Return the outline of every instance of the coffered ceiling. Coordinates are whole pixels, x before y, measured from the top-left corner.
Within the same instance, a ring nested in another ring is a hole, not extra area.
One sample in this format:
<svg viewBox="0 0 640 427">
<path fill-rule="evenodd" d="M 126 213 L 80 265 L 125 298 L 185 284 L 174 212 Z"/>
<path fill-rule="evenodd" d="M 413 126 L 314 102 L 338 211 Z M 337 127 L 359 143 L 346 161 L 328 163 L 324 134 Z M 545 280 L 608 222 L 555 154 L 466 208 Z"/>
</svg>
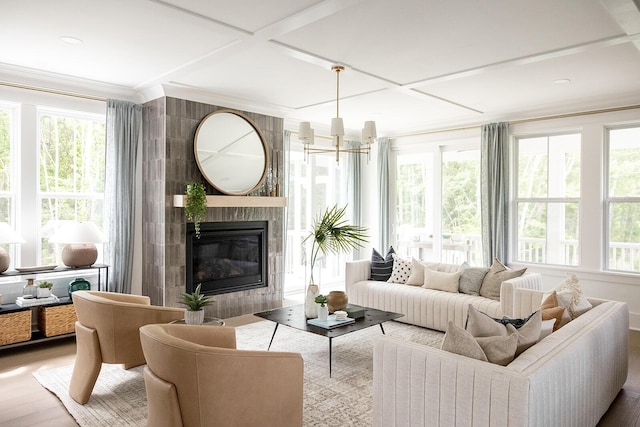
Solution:
<svg viewBox="0 0 640 427">
<path fill-rule="evenodd" d="M 336 81 L 330 65 L 341 64 L 347 67 L 340 80 L 340 112 L 348 129 L 360 129 L 364 120 L 376 120 L 379 135 L 393 136 L 417 131 L 640 103 L 640 10 L 632 0 L 156 0 L 43 0 L 26 2 L 4 1 L 0 7 L 0 81 L 76 90 L 105 97 L 123 97 L 142 102 L 160 95 L 178 96 L 283 117 L 292 128 L 298 120 L 312 121 L 319 133 L 335 114 Z M 64 35 L 83 41 L 72 45 L 61 41 Z M 564 79 L 571 80 L 563 84 L 553 82 Z"/>
</svg>

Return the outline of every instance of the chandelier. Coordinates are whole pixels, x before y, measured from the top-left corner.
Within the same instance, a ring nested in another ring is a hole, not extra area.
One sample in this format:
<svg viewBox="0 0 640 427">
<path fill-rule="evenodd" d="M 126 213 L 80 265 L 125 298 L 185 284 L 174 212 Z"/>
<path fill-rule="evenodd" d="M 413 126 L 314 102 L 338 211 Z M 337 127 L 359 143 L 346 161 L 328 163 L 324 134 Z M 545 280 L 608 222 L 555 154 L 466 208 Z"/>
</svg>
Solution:
<svg viewBox="0 0 640 427">
<path fill-rule="evenodd" d="M 315 133 L 311 127 L 310 122 L 301 122 L 299 126 L 298 138 L 301 140 L 304 146 L 305 158 L 312 154 L 325 153 L 336 153 L 336 162 L 339 162 L 339 156 L 341 152 L 345 152 L 370 155 L 371 146 L 377 137 L 376 130 L 376 126 L 374 121 L 365 121 L 362 131 L 362 145 L 359 147 L 347 148 L 344 144 L 344 125 L 339 113 L 339 81 L 340 73 L 344 71 L 344 67 L 340 65 L 335 65 L 330 69 L 336 73 L 336 117 L 331 119 L 331 136 L 334 148 L 313 148 Z"/>
</svg>

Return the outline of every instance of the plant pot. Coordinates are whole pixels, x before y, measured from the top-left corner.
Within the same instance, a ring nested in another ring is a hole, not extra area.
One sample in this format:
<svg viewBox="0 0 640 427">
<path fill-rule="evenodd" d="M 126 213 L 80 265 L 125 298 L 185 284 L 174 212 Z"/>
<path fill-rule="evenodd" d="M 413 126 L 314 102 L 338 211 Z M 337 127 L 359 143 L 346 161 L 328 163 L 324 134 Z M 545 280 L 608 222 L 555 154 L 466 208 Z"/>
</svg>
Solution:
<svg viewBox="0 0 640 427">
<path fill-rule="evenodd" d="M 348 297 L 346 293 L 342 291 L 331 291 L 327 297 L 327 305 L 330 314 L 338 310 L 341 310 L 347 307 L 348 303 Z"/>
<path fill-rule="evenodd" d="M 204 310 L 200 309 L 202 310 L 195 311 L 185 310 L 185 322 L 186 324 L 195 325 L 200 325 L 203 323 L 204 319 Z"/>
<path fill-rule="evenodd" d="M 37 298 L 45 298 L 50 296 L 51 294 L 51 289 L 47 288 L 37 288 Z"/>
<path fill-rule="evenodd" d="M 327 321 L 328 315 L 328 308 L 325 304 L 325 306 L 318 306 L 317 311 L 318 309 L 318 319 L 321 321 Z"/>
<path fill-rule="evenodd" d="M 315 302 L 315 297 L 319 295 L 319 290 L 318 286 L 314 284 L 309 284 L 307 292 L 305 299 L 305 314 L 306 318 L 314 318 L 318 317 L 318 306 Z"/>
</svg>

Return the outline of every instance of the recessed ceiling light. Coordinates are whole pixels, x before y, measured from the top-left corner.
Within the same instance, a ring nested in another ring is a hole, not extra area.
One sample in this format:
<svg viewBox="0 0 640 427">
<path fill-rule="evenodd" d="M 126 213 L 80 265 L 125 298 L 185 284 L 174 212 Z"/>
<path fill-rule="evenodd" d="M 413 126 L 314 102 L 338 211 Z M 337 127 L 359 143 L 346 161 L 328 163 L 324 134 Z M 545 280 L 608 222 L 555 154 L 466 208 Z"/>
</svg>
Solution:
<svg viewBox="0 0 640 427">
<path fill-rule="evenodd" d="M 562 78 L 564 79 L 560 79 L 554 80 L 555 85 L 556 84 L 566 84 L 571 82 L 571 80 L 566 78 Z"/>
<path fill-rule="evenodd" d="M 70 44 L 82 44 L 83 42 L 84 41 L 75 37 L 69 36 L 61 36 L 60 39 L 64 42 Z"/>
</svg>

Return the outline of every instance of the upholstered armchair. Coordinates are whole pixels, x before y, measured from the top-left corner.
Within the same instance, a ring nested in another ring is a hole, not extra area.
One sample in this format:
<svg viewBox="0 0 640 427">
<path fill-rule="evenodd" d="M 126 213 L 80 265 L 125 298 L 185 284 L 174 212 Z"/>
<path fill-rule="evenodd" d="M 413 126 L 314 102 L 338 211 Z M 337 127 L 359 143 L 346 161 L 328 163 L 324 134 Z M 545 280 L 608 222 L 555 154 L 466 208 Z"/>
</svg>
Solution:
<svg viewBox="0 0 640 427">
<path fill-rule="evenodd" d="M 77 403 L 84 404 L 88 402 L 101 369 L 102 363 L 122 364 L 125 369 L 144 364 L 145 360 L 140 343 L 139 327 L 152 323 L 165 323 L 183 318 L 185 310 L 178 308 L 151 306 L 149 297 L 108 292 L 88 291 L 77 291 L 72 294 L 78 320 L 75 325 L 77 348 L 77 352 L 72 376 L 69 388 L 69 394 Z"/>
<path fill-rule="evenodd" d="M 144 372 L 148 404 L 148 426 L 228 426 L 292 427 L 302 426 L 303 414 L 303 360 L 300 354 L 280 352 L 236 350 L 235 329 L 227 327 L 202 326 L 169 324 L 161 325 L 144 325 L 140 330 L 142 346 L 147 362 Z"/>
</svg>

